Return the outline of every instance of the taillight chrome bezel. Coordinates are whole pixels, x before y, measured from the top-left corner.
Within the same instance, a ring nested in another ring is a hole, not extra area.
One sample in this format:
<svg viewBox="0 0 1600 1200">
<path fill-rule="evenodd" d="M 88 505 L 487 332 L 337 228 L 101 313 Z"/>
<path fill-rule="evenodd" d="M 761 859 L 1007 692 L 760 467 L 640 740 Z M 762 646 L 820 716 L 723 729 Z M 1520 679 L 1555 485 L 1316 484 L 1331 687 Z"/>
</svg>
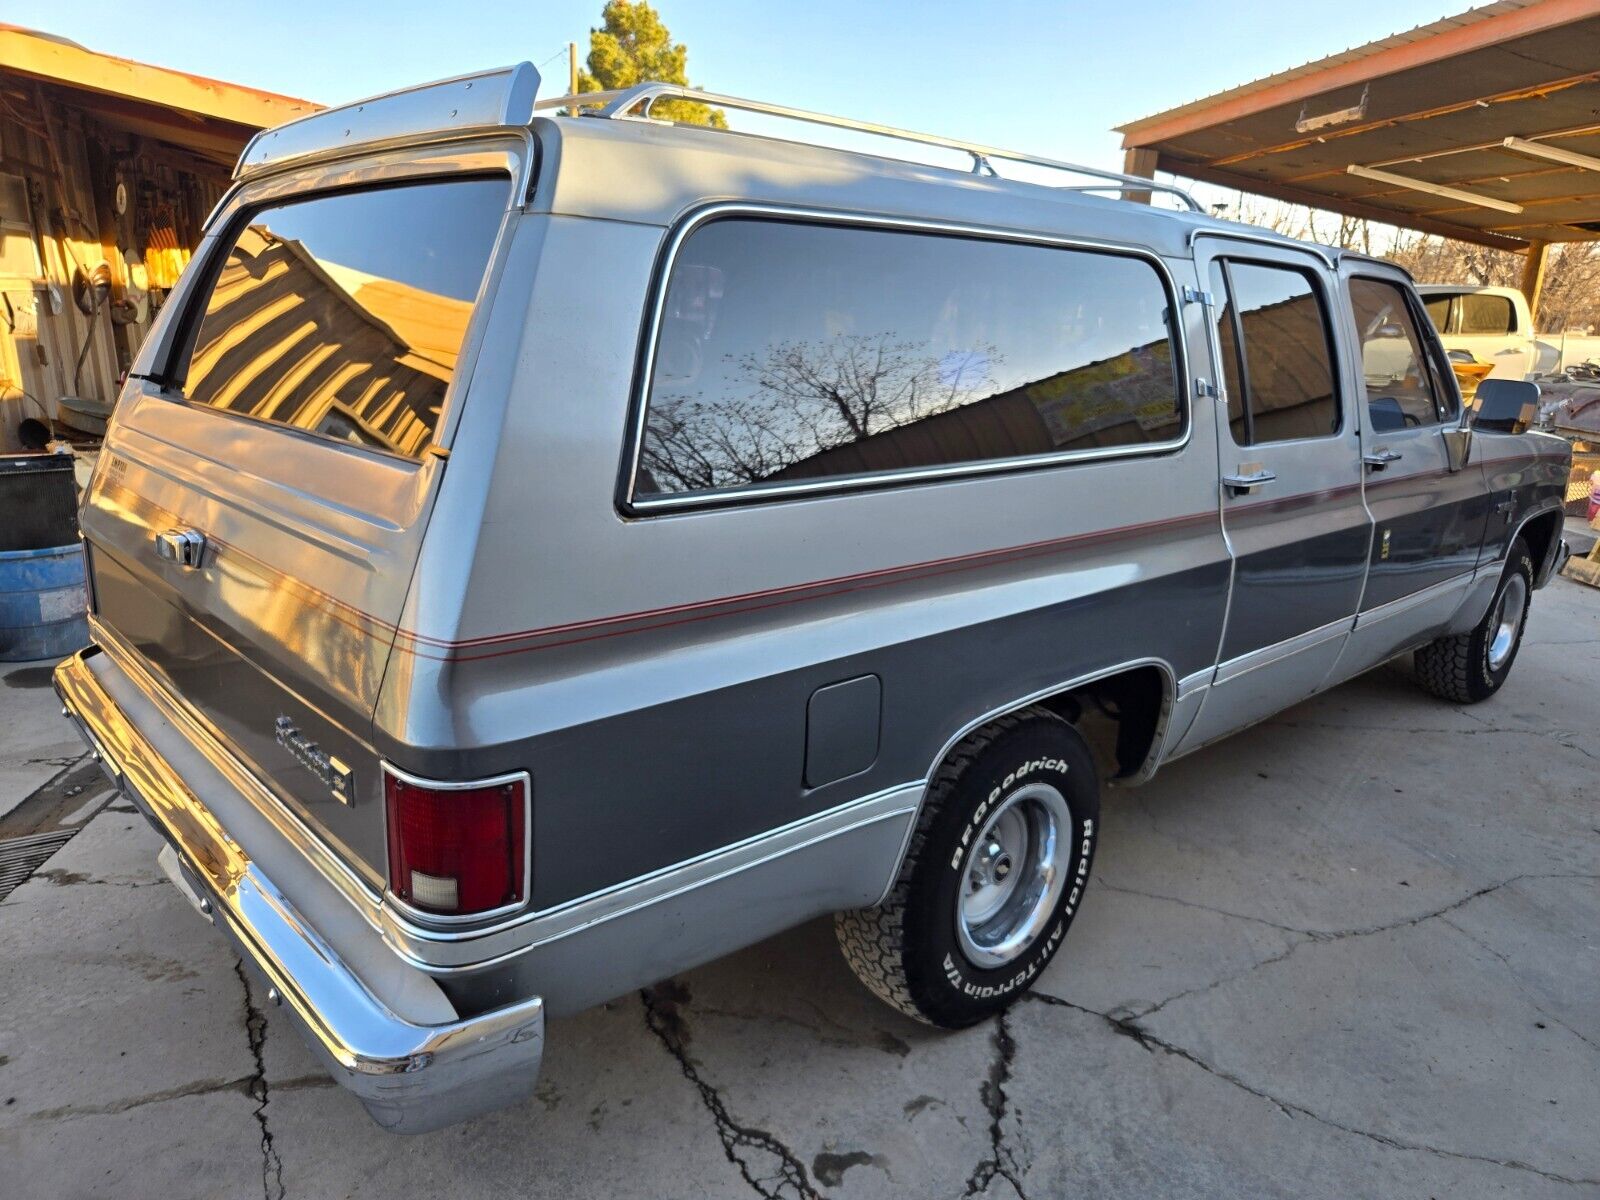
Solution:
<svg viewBox="0 0 1600 1200">
<path fill-rule="evenodd" d="M 442 927 L 476 926 L 499 920 L 528 910 L 532 902 L 532 851 L 533 839 L 531 774 L 525 770 L 464 781 L 442 780 L 414 775 L 385 760 L 380 765 L 385 781 L 382 788 L 385 831 L 385 855 L 384 903 L 416 925 Z M 439 913 L 416 907 L 394 892 L 388 870 L 389 839 L 396 835 L 390 827 L 387 794 L 387 776 L 420 788 L 436 791 L 469 791 L 495 787 L 505 784 L 521 784 L 523 800 L 522 900 L 493 909 L 463 914 Z"/>
</svg>

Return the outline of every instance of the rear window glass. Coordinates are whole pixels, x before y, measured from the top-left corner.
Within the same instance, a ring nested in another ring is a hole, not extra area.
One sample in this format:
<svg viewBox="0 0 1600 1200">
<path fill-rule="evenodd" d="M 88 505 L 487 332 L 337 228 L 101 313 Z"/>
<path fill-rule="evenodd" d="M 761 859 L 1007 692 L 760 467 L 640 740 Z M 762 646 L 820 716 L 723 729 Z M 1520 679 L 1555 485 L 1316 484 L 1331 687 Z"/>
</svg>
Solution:
<svg viewBox="0 0 1600 1200">
<path fill-rule="evenodd" d="M 637 497 L 660 496 L 1020 458 L 1059 452 L 1168 443 L 1182 436 L 1185 416 L 1177 387 L 1166 289 L 1153 264 L 1130 256 L 933 234 L 755 219 L 721 219 L 694 230 L 676 255 L 661 313 L 635 487 Z"/>
<path fill-rule="evenodd" d="M 1466 293 L 1460 297 L 1461 311 L 1459 332 L 1464 335 L 1504 335 L 1515 330 L 1515 319 L 1512 301 L 1507 297 L 1489 294 Z"/>
<path fill-rule="evenodd" d="M 1323 302 L 1308 273 L 1296 268 L 1223 259 L 1220 275 L 1223 285 L 1216 299 L 1219 319 L 1233 327 L 1220 337 L 1231 427 L 1236 444 L 1243 445 L 1321 437 L 1337 433 L 1341 425 L 1340 402 L 1334 383 L 1333 356 Z"/>
<path fill-rule="evenodd" d="M 189 401 L 408 457 L 419 457 L 434 438 L 447 389 L 506 203 L 509 184 L 502 178 L 416 184 L 320 196 L 259 209 L 238 233 L 214 284 L 198 328 L 183 387 Z"/>
<path fill-rule="evenodd" d="M 1444 333 L 1447 326 L 1451 299 L 1450 295 L 1439 295 L 1423 299 L 1428 317 L 1438 332 Z"/>
</svg>

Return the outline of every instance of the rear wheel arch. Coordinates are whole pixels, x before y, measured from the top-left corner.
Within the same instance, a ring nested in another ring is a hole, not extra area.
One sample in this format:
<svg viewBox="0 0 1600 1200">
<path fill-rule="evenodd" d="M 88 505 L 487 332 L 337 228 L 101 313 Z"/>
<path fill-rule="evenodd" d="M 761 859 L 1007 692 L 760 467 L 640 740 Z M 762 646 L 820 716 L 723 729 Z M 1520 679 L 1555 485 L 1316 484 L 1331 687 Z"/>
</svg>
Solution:
<svg viewBox="0 0 1600 1200">
<path fill-rule="evenodd" d="M 1098 737 L 1103 745 L 1095 747 L 1115 768 L 1105 773 L 1107 779 L 1147 774 L 1160 747 L 1160 736 L 1176 696 L 1176 675 L 1164 660 L 1152 658 L 1112 666 L 1078 676 L 1043 692 L 1032 693 L 968 721 L 947 738 L 923 777 L 931 781 L 955 749 L 969 737 L 1031 707 L 1041 707 L 1057 714 L 1074 726 L 1094 745 Z M 1082 727 L 1090 714 L 1101 714 L 1116 727 L 1114 737 L 1107 739 Z"/>
</svg>

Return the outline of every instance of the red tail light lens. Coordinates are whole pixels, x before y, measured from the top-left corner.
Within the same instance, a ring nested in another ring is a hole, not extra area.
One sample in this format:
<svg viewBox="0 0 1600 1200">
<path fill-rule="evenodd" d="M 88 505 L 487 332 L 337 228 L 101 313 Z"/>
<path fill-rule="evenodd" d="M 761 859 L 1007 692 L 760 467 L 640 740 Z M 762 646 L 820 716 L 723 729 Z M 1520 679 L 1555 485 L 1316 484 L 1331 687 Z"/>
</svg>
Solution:
<svg viewBox="0 0 1600 1200">
<path fill-rule="evenodd" d="M 527 832 L 529 797 L 526 776 L 467 785 L 425 783 L 385 772 L 385 787 L 387 811 L 390 889 L 394 895 L 419 911 L 441 915 L 462 916 L 481 914 L 519 904 L 527 899 Z"/>
</svg>

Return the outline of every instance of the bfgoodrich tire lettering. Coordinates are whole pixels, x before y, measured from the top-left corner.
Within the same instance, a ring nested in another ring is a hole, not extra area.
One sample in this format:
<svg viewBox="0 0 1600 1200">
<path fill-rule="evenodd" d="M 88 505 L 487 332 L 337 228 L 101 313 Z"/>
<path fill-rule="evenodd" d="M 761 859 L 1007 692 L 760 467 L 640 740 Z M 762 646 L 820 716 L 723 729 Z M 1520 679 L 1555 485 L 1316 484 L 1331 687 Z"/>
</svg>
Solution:
<svg viewBox="0 0 1600 1200">
<path fill-rule="evenodd" d="M 1483 619 L 1469 632 L 1438 639 L 1414 652 L 1415 676 L 1424 689 L 1443 699 L 1462 704 L 1478 703 L 1497 692 L 1509 674 L 1519 650 L 1532 592 L 1534 563 L 1526 543 L 1520 538 L 1513 543 L 1503 575 Z"/>
<path fill-rule="evenodd" d="M 970 736 L 955 749 L 937 773 L 920 812 L 902 868 L 886 902 L 877 908 L 837 914 L 835 931 L 848 963 L 870 990 L 908 1016 L 951 1029 L 970 1025 L 1008 1006 L 1031 984 L 1058 950 L 1081 903 L 1098 834 L 1099 788 L 1092 755 L 1075 729 L 1051 711 L 1035 707 L 1001 719 Z M 991 965 L 980 963 L 962 947 L 961 900 L 974 891 L 974 872 L 985 868 L 979 840 L 1002 815 L 1041 796 L 1049 798 L 1040 813 L 1065 814 L 1049 880 L 1041 882 L 1024 873 L 1024 854 L 1017 854 L 1015 891 L 1018 938 L 1014 947 L 1003 940 L 982 951 Z"/>
</svg>

